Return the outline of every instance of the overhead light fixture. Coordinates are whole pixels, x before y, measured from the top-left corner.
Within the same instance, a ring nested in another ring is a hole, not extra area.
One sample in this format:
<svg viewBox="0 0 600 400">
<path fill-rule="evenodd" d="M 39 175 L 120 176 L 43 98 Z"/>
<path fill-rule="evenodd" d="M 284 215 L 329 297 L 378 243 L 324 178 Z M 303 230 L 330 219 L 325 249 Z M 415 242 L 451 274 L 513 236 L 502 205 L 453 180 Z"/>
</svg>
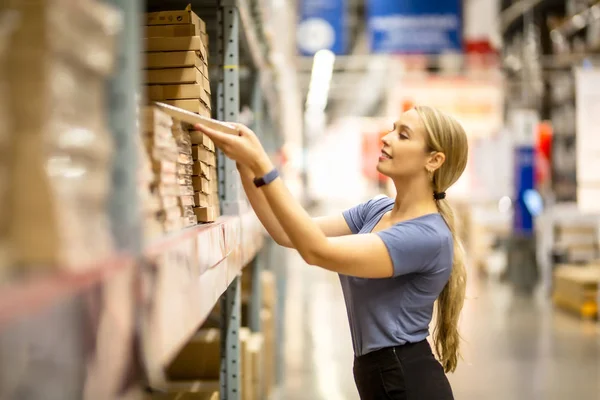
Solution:
<svg viewBox="0 0 600 400">
<path fill-rule="evenodd" d="M 335 54 L 329 50 L 319 50 L 314 56 L 309 87 L 306 104 L 306 109 L 324 111 L 327 104 L 328 95 L 332 76 L 335 59 Z"/>
</svg>

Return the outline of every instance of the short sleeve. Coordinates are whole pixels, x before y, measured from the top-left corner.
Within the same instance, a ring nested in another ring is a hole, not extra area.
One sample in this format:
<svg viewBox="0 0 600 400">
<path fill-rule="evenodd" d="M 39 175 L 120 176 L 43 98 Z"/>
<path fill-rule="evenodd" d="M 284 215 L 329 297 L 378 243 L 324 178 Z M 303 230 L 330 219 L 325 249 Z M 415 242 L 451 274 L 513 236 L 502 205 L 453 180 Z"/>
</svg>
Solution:
<svg viewBox="0 0 600 400">
<path fill-rule="evenodd" d="M 353 234 L 357 234 L 362 228 L 367 218 L 368 213 L 372 205 L 373 200 L 369 200 L 368 202 L 362 203 L 343 212 L 343 215 L 349 227 Z"/>
<path fill-rule="evenodd" d="M 427 225 L 418 223 L 401 223 L 393 226 L 385 230 L 375 233 L 381 238 L 385 245 L 392 260 L 394 271 L 393 277 L 414 273 L 430 272 L 434 261 L 441 251 L 441 239 L 438 233 L 431 227 Z"/>
</svg>

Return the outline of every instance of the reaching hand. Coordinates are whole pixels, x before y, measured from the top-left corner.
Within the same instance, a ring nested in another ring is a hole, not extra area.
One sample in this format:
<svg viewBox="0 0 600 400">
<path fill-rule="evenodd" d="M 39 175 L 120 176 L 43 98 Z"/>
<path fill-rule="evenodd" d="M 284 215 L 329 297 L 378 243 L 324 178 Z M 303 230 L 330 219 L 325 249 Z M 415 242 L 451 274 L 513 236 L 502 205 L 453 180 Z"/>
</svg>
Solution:
<svg viewBox="0 0 600 400">
<path fill-rule="evenodd" d="M 262 176 L 272 170 L 273 166 L 269 158 L 255 133 L 247 127 L 241 124 L 233 124 L 238 131 L 238 135 L 226 134 L 199 124 L 193 128 L 204 133 L 220 148 L 227 157 L 235 161 L 240 165 L 249 168 L 255 176 Z"/>
</svg>

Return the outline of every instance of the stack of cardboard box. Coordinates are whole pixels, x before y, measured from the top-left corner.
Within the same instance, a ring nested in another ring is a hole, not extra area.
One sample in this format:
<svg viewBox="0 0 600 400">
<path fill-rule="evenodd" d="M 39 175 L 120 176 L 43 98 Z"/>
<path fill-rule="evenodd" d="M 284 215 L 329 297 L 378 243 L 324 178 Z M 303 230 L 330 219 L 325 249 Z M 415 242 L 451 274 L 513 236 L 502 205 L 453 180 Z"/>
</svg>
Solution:
<svg viewBox="0 0 600 400">
<path fill-rule="evenodd" d="M 138 151 L 137 153 L 138 161 L 137 182 L 141 213 L 143 216 L 142 221 L 144 237 L 144 241 L 149 242 L 161 236 L 163 229 L 156 216 L 160 210 L 161 206 L 161 200 L 157 193 L 152 192 L 151 187 L 154 181 L 154 176 L 152 164 L 146 147 L 142 142 L 141 138 L 135 138 Z"/>
<path fill-rule="evenodd" d="M 9 213 L 7 208 L 8 182 L 8 171 L 9 163 L 8 158 L 10 154 L 10 114 L 8 110 L 10 102 L 8 92 L 7 72 L 6 68 L 8 55 L 8 40 L 10 36 L 10 30 L 0 30 L 0 202 L 3 206 L 0 209 L 0 283 L 7 273 L 7 269 L 11 263 L 9 258 L 8 231 L 8 219 Z"/>
<path fill-rule="evenodd" d="M 108 203 L 112 193 L 113 149 L 112 135 L 108 127 L 106 90 L 108 77 L 114 69 L 116 39 L 123 22 L 121 13 L 102 2 L 31 0 L 8 2 L 18 18 L 7 46 L 8 95 L 12 120 L 11 133 L 10 186 L 8 190 L 9 230 L 10 242 L 15 264 L 38 268 L 59 267 L 80 271 L 113 254 L 113 249 L 108 210 Z"/>
<path fill-rule="evenodd" d="M 215 148 L 213 142 L 205 135 L 197 131 L 191 131 L 192 144 L 192 153 L 194 161 L 192 181 L 195 193 L 196 206 L 194 210 L 200 222 L 213 222 L 219 215 L 219 202 L 217 173 Z"/>
<path fill-rule="evenodd" d="M 173 122 L 172 118 L 155 107 L 149 106 L 144 109 L 143 140 L 151 158 L 154 175 L 150 190 L 160 198 L 160 206 L 158 212 L 153 216 L 161 223 L 164 232 L 172 232 L 182 229 L 182 209 L 179 204 L 180 190 L 177 177 L 177 164 L 179 157 L 178 147 L 172 132 Z"/>
<path fill-rule="evenodd" d="M 145 30 L 146 68 L 146 78 L 149 100 L 163 102 L 207 117 L 211 115 L 210 96 L 211 92 L 208 69 L 208 37 L 206 33 L 206 25 L 188 6 L 185 10 L 148 13 L 146 17 L 147 25 Z"/>
<path fill-rule="evenodd" d="M 192 183 L 193 165 L 191 138 L 186 126 L 181 121 L 174 121 L 172 131 L 178 147 L 179 155 L 177 163 L 177 178 L 180 190 L 179 204 L 182 210 L 183 226 L 187 227 L 198 224 L 198 220 L 193 209 L 195 205 L 194 190 Z"/>
</svg>

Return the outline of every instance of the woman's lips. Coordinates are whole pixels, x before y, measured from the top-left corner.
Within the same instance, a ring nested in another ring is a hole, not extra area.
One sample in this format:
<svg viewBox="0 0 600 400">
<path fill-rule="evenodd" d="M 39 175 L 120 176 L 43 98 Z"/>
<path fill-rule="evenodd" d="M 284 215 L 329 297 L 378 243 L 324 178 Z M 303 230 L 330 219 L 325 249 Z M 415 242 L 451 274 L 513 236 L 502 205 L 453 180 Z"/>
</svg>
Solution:
<svg viewBox="0 0 600 400">
<path fill-rule="evenodd" d="M 380 155 L 379 160 L 384 160 L 393 158 L 389 155 L 389 154 L 382 150 Z"/>
</svg>

